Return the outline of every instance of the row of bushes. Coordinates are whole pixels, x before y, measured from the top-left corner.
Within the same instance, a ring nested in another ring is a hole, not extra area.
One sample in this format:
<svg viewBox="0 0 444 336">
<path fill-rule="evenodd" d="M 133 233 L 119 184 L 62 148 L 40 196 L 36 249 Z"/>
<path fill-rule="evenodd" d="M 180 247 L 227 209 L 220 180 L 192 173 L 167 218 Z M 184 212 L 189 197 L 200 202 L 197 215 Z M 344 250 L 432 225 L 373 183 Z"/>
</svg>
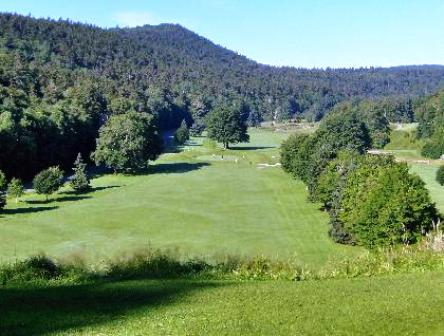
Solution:
<svg viewBox="0 0 444 336">
<path fill-rule="evenodd" d="M 50 167 L 42 171 L 35 176 L 33 180 L 33 187 L 38 194 L 44 194 L 48 200 L 48 196 L 58 191 L 63 186 L 64 180 L 64 172 L 58 167 Z M 24 194 L 24 186 L 21 180 L 17 178 L 12 178 L 9 184 L 4 173 L 0 170 L 0 210 L 6 205 L 6 196 L 8 195 L 15 198 L 17 203 L 19 198 Z M 74 174 L 71 180 L 70 185 L 75 192 L 85 192 L 90 190 L 90 181 L 86 171 L 86 164 L 84 163 L 80 153 L 79 153 L 73 167 Z"/>
<path fill-rule="evenodd" d="M 436 252 L 421 246 L 406 246 L 395 249 L 381 249 L 353 258 L 333 260 L 321 268 L 313 269 L 302 266 L 293 260 L 277 261 L 263 257 L 247 258 L 230 256 L 218 262 L 210 263 L 202 259 L 183 260 L 176 255 L 166 252 L 150 250 L 128 258 L 110 261 L 98 267 L 89 267 L 83 262 L 62 263 L 42 255 L 0 266 L 0 284 L 4 286 L 10 284 L 14 285 L 28 283 L 56 284 L 61 283 L 83 283 L 93 281 L 103 281 L 141 279 L 171 279 L 178 278 L 210 280 L 287 280 L 296 281 L 362 277 L 389 274 L 444 270 L 444 255 L 440 252 Z"/>
<path fill-rule="evenodd" d="M 310 201 L 320 202 L 329 213 L 331 226 L 330 233 L 335 242 L 364 245 L 371 248 L 402 243 L 415 243 L 421 235 L 429 231 L 439 218 L 438 212 L 423 181 L 417 176 L 411 174 L 406 164 L 398 163 L 390 156 L 378 156 L 365 154 L 372 145 L 369 129 L 365 123 L 359 119 L 358 114 L 353 112 L 347 113 L 333 114 L 322 121 L 317 131 L 310 135 L 295 134 L 289 137 L 281 146 L 281 162 L 284 169 L 307 184 Z"/>
</svg>

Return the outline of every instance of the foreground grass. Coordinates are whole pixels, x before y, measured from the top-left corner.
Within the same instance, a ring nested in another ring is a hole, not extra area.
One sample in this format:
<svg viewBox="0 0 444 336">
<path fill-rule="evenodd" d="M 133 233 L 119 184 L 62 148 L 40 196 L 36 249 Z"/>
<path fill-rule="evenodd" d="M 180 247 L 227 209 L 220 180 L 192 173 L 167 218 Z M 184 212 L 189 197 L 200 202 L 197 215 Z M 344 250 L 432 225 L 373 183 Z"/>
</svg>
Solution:
<svg viewBox="0 0 444 336">
<path fill-rule="evenodd" d="M 294 258 L 305 264 L 320 265 L 326 262 L 329 258 L 358 253 L 359 249 L 334 244 L 328 237 L 328 215 L 318 210 L 317 205 L 306 202 L 307 192 L 302 182 L 293 180 L 278 167 L 261 167 L 260 163 L 275 164 L 279 160 L 277 147 L 289 133 L 257 130 L 251 130 L 251 142 L 226 152 L 201 145 L 203 139 L 196 139 L 180 153 L 165 153 L 148 174 L 135 176 L 107 175 L 93 180 L 94 192 L 79 196 L 62 193 L 56 196 L 58 202 L 42 203 L 43 199 L 36 195 L 27 195 L 17 207 L 12 200 L 0 218 L 0 258 L 4 261 L 24 258 L 41 252 L 61 258 L 74 255 L 95 260 L 148 248 L 179 248 L 184 256 L 215 257 L 228 254 L 253 256 L 260 255 L 276 258 Z"/>
<path fill-rule="evenodd" d="M 279 281 L 258 281 L 236 282 L 231 281 L 151 280 L 123 281 L 73 285 L 42 286 L 34 285 L 23 287 L 8 286 L 0 289 L 0 330 L 2 335 L 203 335 L 394 335 L 441 335 L 443 325 L 441 312 L 444 308 L 444 301 L 442 294 L 444 290 L 443 272 L 431 272 L 423 274 L 397 275 L 383 277 L 299 282 Z"/>
</svg>

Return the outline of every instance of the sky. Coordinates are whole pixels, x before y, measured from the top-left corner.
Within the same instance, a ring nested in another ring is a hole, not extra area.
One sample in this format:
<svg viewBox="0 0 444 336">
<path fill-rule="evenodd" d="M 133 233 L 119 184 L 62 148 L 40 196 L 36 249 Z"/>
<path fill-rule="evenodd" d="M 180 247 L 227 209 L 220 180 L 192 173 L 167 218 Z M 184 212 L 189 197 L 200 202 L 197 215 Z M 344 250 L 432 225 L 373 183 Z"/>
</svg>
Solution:
<svg viewBox="0 0 444 336">
<path fill-rule="evenodd" d="M 264 64 L 313 68 L 410 65 L 415 64 L 444 64 L 444 0 L 119 0 L 0 0 L 0 12 L 14 12 L 35 17 L 66 18 L 103 27 L 130 27 L 147 24 L 177 23 L 223 46 Z"/>
</svg>

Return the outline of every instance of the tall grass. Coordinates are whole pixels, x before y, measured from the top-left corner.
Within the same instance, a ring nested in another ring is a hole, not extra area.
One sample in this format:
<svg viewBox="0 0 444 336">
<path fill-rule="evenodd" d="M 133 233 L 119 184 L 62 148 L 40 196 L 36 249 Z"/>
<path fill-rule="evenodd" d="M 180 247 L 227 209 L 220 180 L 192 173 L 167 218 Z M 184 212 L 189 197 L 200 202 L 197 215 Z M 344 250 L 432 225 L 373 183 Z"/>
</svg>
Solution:
<svg viewBox="0 0 444 336">
<path fill-rule="evenodd" d="M 365 277 L 399 273 L 425 272 L 431 270 L 444 270 L 444 253 L 431 250 L 424 244 L 419 246 L 407 246 L 370 252 L 355 258 L 332 260 L 319 269 L 312 269 L 303 267 L 294 260 L 276 261 L 260 256 L 251 258 L 228 256 L 217 262 L 210 263 L 201 259 L 183 260 L 173 252 L 156 250 L 147 250 L 128 257 L 105 261 L 100 265 L 88 265 L 77 258 L 71 261 L 60 262 L 43 255 L 32 257 L 28 259 L 0 266 L 0 283 L 4 285 L 11 283 L 42 282 L 49 283 L 56 282 L 80 283 L 93 280 L 101 280 L 175 278 L 230 280 L 289 280 L 294 281 Z"/>
</svg>

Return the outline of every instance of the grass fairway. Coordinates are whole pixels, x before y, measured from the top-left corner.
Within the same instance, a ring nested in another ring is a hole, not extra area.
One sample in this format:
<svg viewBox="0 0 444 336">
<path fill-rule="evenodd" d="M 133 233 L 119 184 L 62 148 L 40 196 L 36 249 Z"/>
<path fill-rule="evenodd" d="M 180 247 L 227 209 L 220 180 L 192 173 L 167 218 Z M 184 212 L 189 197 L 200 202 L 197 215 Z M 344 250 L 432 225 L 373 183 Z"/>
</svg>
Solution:
<svg viewBox="0 0 444 336">
<path fill-rule="evenodd" d="M 444 213 L 444 187 L 440 185 L 436 180 L 436 172 L 439 166 L 420 164 L 411 164 L 411 171 L 419 175 L 423 180 L 426 184 L 432 198 L 436 203 L 440 211 Z"/>
<path fill-rule="evenodd" d="M 441 212 L 444 212 L 444 187 L 439 185 L 436 181 L 436 172 L 440 164 L 444 164 L 441 160 L 429 160 L 421 156 L 421 149 L 424 143 L 416 138 L 414 131 L 417 125 L 415 124 L 407 124 L 400 128 L 402 129 L 392 131 L 390 142 L 385 148 L 387 152 L 393 155 L 399 160 L 408 162 L 412 172 L 420 176 L 425 183 L 430 192 L 432 198 Z M 429 164 L 423 163 L 420 161 L 429 162 Z"/>
<path fill-rule="evenodd" d="M 107 175 L 93 180 L 95 191 L 81 196 L 59 193 L 57 202 L 43 203 L 43 199 L 36 195 L 27 195 L 16 208 L 12 199 L 0 219 L 0 255 L 3 261 L 25 257 L 42 251 L 52 256 L 63 257 L 76 255 L 97 260 L 127 252 L 131 253 L 149 246 L 156 248 L 178 248 L 186 255 L 209 257 L 228 254 L 259 255 L 282 258 L 295 257 L 302 263 L 320 265 L 330 258 L 349 254 L 358 253 L 359 249 L 335 244 L 328 238 L 328 215 L 318 210 L 317 206 L 306 201 L 307 193 L 304 185 L 288 176 L 278 167 L 262 167 L 260 163 L 275 164 L 279 160 L 277 147 L 288 134 L 268 131 L 252 130 L 250 143 L 225 152 L 200 145 L 203 139 L 197 139 L 181 152 L 164 154 L 152 167 L 149 174 L 135 176 Z"/>
<path fill-rule="evenodd" d="M 341 280 L 308 281 L 302 282 L 270 281 L 234 282 L 167 280 L 162 281 L 150 280 L 128 281 L 67 286 L 38 287 L 34 286 L 0 288 L 0 329 L 4 335 L 256 335 L 442 335 L 443 322 L 441 313 L 443 309 L 444 273 L 430 273 Z"/>
</svg>

